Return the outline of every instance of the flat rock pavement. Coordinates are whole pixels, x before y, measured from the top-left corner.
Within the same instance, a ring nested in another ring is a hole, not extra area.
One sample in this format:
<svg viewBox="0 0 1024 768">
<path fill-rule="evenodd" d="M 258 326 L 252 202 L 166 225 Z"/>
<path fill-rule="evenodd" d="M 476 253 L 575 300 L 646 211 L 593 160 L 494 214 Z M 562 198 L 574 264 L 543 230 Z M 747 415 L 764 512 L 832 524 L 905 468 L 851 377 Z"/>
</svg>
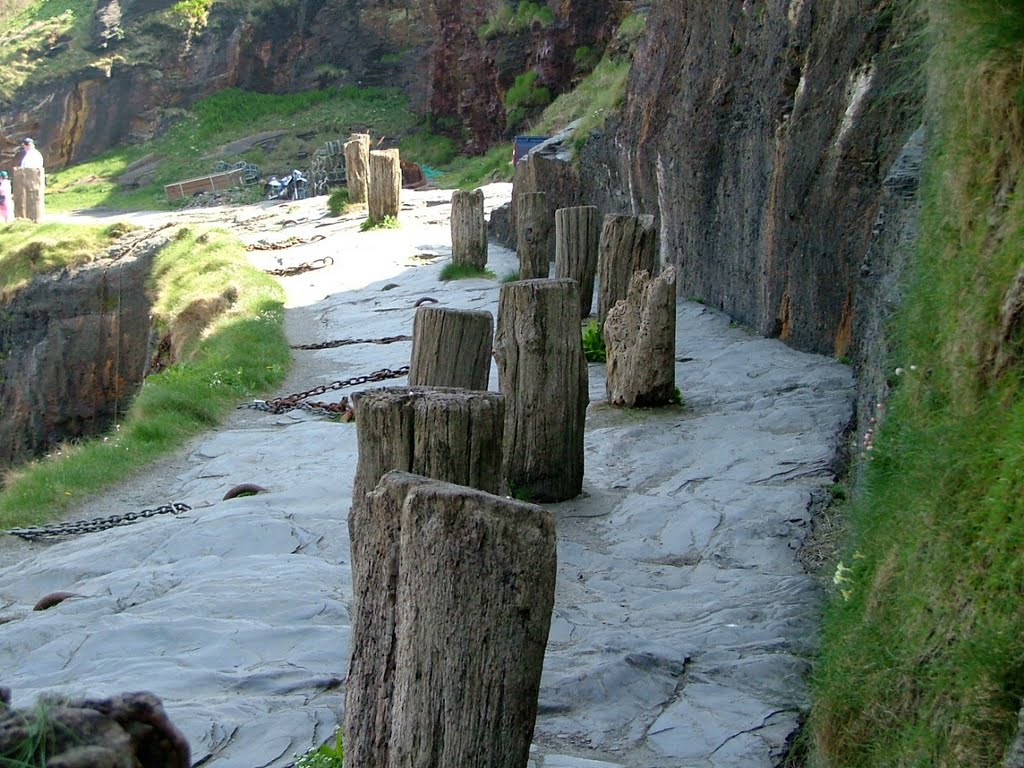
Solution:
<svg viewBox="0 0 1024 768">
<path fill-rule="evenodd" d="M 549 507 L 557 520 L 560 568 L 532 759 L 535 768 L 660 767 L 768 768 L 777 762 L 807 703 L 805 683 L 821 594 L 796 557 L 810 530 L 812 501 L 823 496 L 851 410 L 853 383 L 849 367 L 750 334 L 710 308 L 687 302 L 679 305 L 677 378 L 685 406 L 628 412 L 604 404 L 603 365 L 591 365 L 584 495 Z M 157 693 L 192 745 L 194 762 L 225 768 L 284 766 L 310 746 L 328 740 L 340 718 L 349 650 L 351 581 L 346 521 L 356 460 L 355 427 L 301 412 L 279 415 L 241 409 L 222 428 L 195 441 L 183 453 L 135 478 L 132 491 L 114 492 L 78 510 L 85 518 L 130 510 L 114 503 L 186 501 L 193 511 L 159 516 L 125 527 L 20 549 L 0 567 L 0 683 L 13 688 L 15 706 L 27 706 L 44 691 L 97 696 L 144 689 Z M 427 296 L 446 306 L 496 311 L 500 282 L 487 278 L 441 283 L 438 275 L 450 252 L 447 192 L 405 193 L 401 229 L 358 233 L 358 217 L 321 221 L 322 198 L 288 210 L 291 220 L 249 227 L 248 240 L 298 237 L 309 243 L 282 251 L 253 251 L 258 266 L 288 265 L 331 254 L 333 266 L 282 280 L 289 292 L 288 331 L 293 343 L 410 334 L 416 301 Z M 296 352 L 296 368 L 282 394 L 409 362 L 409 342 Z M 516 269 L 515 254 L 492 245 L 488 264 L 499 277 Z M 244 481 L 263 485 L 268 493 L 222 501 L 226 490 Z M 37 599 L 57 590 L 76 594 L 46 611 L 31 611 Z M 487 186 L 488 207 L 508 197 L 508 184 Z"/>
</svg>

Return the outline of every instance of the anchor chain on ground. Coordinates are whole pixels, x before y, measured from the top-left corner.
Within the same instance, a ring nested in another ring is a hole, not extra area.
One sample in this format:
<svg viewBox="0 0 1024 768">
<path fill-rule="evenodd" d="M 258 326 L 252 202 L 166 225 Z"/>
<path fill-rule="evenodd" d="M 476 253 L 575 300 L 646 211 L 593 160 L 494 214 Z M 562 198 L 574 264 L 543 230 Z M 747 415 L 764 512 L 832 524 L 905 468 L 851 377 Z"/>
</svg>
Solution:
<svg viewBox="0 0 1024 768">
<path fill-rule="evenodd" d="M 403 366 L 395 369 L 386 368 L 367 374 L 343 380 L 337 380 L 329 384 L 319 385 L 308 390 L 268 400 L 257 400 L 239 405 L 238 407 L 278 414 L 297 409 L 302 409 L 317 412 L 324 412 L 331 415 L 351 412 L 352 408 L 348 397 L 343 397 L 341 401 L 334 403 L 319 401 L 306 402 L 309 398 L 329 392 L 401 377 L 409 374 L 409 366 Z"/>
<path fill-rule="evenodd" d="M 95 532 L 132 524 L 144 519 L 163 514 L 178 514 L 192 510 L 190 505 L 180 502 L 174 502 L 149 509 L 87 520 L 73 521 L 35 527 L 13 528 L 6 532 L 29 541 Z"/>
</svg>

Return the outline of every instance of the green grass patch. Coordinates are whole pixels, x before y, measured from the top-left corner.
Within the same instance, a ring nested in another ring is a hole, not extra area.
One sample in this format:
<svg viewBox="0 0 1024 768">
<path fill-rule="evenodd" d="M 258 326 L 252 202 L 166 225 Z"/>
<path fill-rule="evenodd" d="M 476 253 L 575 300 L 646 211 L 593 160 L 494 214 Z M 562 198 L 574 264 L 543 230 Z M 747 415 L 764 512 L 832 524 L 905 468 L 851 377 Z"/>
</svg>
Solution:
<svg viewBox="0 0 1024 768">
<path fill-rule="evenodd" d="M 626 84 L 632 61 L 606 55 L 588 75 L 571 91 L 559 95 L 543 112 L 534 128 L 538 133 L 551 134 L 563 129 L 576 119 L 581 121 L 574 134 L 578 137 L 586 137 L 604 125 L 605 120 L 619 108 L 625 96 Z"/>
<path fill-rule="evenodd" d="M 535 26 L 544 27 L 552 25 L 555 21 L 554 15 L 548 6 L 527 0 L 521 0 L 513 6 L 504 4 L 488 20 L 478 31 L 479 37 L 483 40 L 503 34 L 513 34 Z"/>
<path fill-rule="evenodd" d="M 440 274 L 440 281 L 446 281 L 476 278 L 495 279 L 494 272 L 486 268 L 479 268 L 470 264 L 458 264 L 451 262 L 444 266 Z"/>
<path fill-rule="evenodd" d="M 460 157 L 455 159 L 448 168 L 437 180 L 438 187 L 446 188 L 473 189 L 486 183 L 512 180 L 513 170 L 511 162 L 512 152 L 512 144 L 502 144 L 491 148 L 483 155 L 472 157 Z"/>
<path fill-rule="evenodd" d="M 283 329 L 283 291 L 278 283 L 249 264 L 242 244 L 230 234 L 219 230 L 200 232 L 182 230 L 180 236 L 162 250 L 155 260 L 151 288 L 155 297 L 154 311 L 160 327 L 168 328 L 181 311 L 198 299 L 215 297 L 231 289 L 237 298 L 232 306 L 217 318 L 191 349 L 189 358 L 147 378 L 129 406 L 124 419 L 110 435 L 66 445 L 45 458 L 9 472 L 0 495 L 0 529 L 45 523 L 53 519 L 65 508 L 141 469 L 144 465 L 180 446 L 185 440 L 216 425 L 239 402 L 267 392 L 282 381 L 291 360 Z"/>
<path fill-rule="evenodd" d="M 447 136 L 439 135 L 426 131 L 420 131 L 401 140 L 399 146 L 401 157 L 421 165 L 436 167 L 448 166 L 454 161 L 458 153 L 458 148 L 454 140 Z"/>
<path fill-rule="evenodd" d="M 814 675 L 815 702 L 810 715 L 811 766 L 999 766 L 1016 728 L 1024 687 L 1024 327 L 1007 323 L 1004 308 L 1024 251 L 1024 119 L 1016 98 L 1024 76 L 1018 64 L 1024 56 L 1024 4 L 949 0 L 932 8 L 929 104 L 933 133 L 922 191 L 923 209 L 915 268 L 894 326 L 898 340 L 890 367 L 902 369 L 855 494 L 849 503 L 851 538 L 837 567 L 823 631 L 823 650 Z"/>
<path fill-rule="evenodd" d="M 0 300 L 5 300 L 28 283 L 35 275 L 53 272 L 66 267 L 73 267 L 90 262 L 100 255 L 126 231 L 125 225 L 117 224 L 106 226 L 83 226 L 52 223 L 37 224 L 24 220 L 18 220 L 2 229 L 3 235 L 0 239 Z"/>
<path fill-rule="evenodd" d="M 644 34 L 646 27 L 646 16 L 639 13 L 631 13 L 624 18 L 620 23 L 616 33 L 616 38 L 629 44 L 635 43 Z"/>
<path fill-rule="evenodd" d="M 341 187 L 332 190 L 327 202 L 328 209 L 332 216 L 338 216 L 347 211 L 349 204 L 349 193 L 347 188 Z"/>
<path fill-rule="evenodd" d="M 68 728 L 53 716 L 53 704 L 41 701 L 26 715 L 22 715 L 22 725 L 26 736 L 7 753 L 0 756 L 0 768 L 45 768 L 51 756 L 49 752 L 59 730 L 62 737 L 67 735 Z"/>
<path fill-rule="evenodd" d="M 372 230 L 385 229 L 396 229 L 400 228 L 400 222 L 398 218 L 394 216 L 385 216 L 379 220 L 375 220 L 371 218 L 366 219 L 360 226 L 360 232 L 364 232 Z"/>
<path fill-rule="evenodd" d="M 508 127 L 512 129 L 522 124 L 526 118 L 537 110 L 551 103 L 552 96 L 548 88 L 537 85 L 539 75 L 536 71 L 530 70 L 517 76 L 513 85 L 506 94 L 504 102 L 506 110 L 506 118 Z"/>
<path fill-rule="evenodd" d="M 295 768 L 343 768 L 343 761 L 344 753 L 340 726 L 336 731 L 332 741 L 326 743 L 317 748 L 309 750 L 306 754 L 299 757 L 295 764 Z"/>
<path fill-rule="evenodd" d="M 30 82 L 39 82 L 58 77 L 71 70 L 93 65 L 101 68 L 115 60 L 112 56 L 91 54 L 83 48 L 90 40 L 93 16 L 96 4 L 94 0 L 45 0 L 22 5 L 20 11 L 9 17 L 1 14 L 0 31 L 0 102 L 13 99 L 18 89 Z"/>
<path fill-rule="evenodd" d="M 507 273 L 501 277 L 500 282 L 504 283 L 508 283 L 518 281 L 520 278 L 520 272 L 518 270 Z"/>
<path fill-rule="evenodd" d="M 607 356 L 606 346 L 601 328 L 597 321 L 592 319 L 587 324 L 583 330 L 582 335 L 583 351 L 588 362 L 602 363 L 606 362 Z"/>
</svg>

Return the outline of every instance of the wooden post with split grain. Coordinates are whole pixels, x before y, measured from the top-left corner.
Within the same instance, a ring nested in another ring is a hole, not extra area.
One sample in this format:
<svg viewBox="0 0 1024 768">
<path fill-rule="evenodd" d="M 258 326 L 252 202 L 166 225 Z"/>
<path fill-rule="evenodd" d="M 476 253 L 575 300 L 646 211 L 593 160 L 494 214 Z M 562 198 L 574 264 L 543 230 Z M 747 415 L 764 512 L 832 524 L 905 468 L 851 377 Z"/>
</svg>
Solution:
<svg viewBox="0 0 1024 768">
<path fill-rule="evenodd" d="M 485 269 L 487 261 L 487 234 L 484 213 L 484 196 L 482 190 L 477 189 L 472 191 L 458 190 L 452 193 L 451 212 L 452 263 L 470 266 L 480 271 Z"/>
<path fill-rule="evenodd" d="M 501 392 L 505 395 L 504 470 L 507 492 L 517 498 L 545 502 L 558 502 L 578 496 L 582 488 L 584 464 L 583 444 L 585 412 L 589 400 L 587 367 L 582 347 L 577 283 L 569 278 L 521 281 L 505 284 L 500 291 L 495 350 Z"/>
<path fill-rule="evenodd" d="M 581 310 L 581 319 L 589 316 L 592 310 L 595 276 L 597 267 L 600 232 L 599 209 L 593 206 L 581 206 L 558 209 L 555 213 L 555 277 L 575 279 L 579 285 Z"/>
<path fill-rule="evenodd" d="M 349 197 L 349 202 L 353 204 L 366 204 L 368 196 L 369 159 L 370 134 L 352 133 L 344 146 L 347 186 Z"/>
<path fill-rule="evenodd" d="M 549 277 L 550 259 L 550 241 L 552 225 L 552 217 L 548 207 L 547 196 L 544 192 L 519 193 L 516 197 L 516 214 L 517 248 L 520 266 L 520 280 L 544 278 Z"/>
<path fill-rule="evenodd" d="M 24 218 L 37 223 L 41 222 L 45 214 L 45 176 L 44 169 L 31 167 L 27 168 L 13 168 L 12 189 L 14 214 L 16 218 Z"/>
<path fill-rule="evenodd" d="M 604 327 L 604 337 L 607 353 L 606 376 L 606 390 L 609 403 L 629 407 L 640 407 L 665 405 L 673 402 L 675 387 L 676 284 L 675 267 L 667 267 L 661 275 L 652 279 L 646 269 L 635 273 L 626 298 L 617 302 L 607 315 Z"/>
<path fill-rule="evenodd" d="M 626 297 L 633 274 L 641 270 L 646 270 L 651 274 L 655 273 L 657 255 L 654 218 L 651 214 L 637 215 L 605 215 L 601 233 L 598 263 L 599 277 L 598 321 L 602 329 L 608 312 L 617 301 Z"/>
<path fill-rule="evenodd" d="M 490 374 L 494 326 L 492 314 L 482 310 L 460 310 L 444 307 L 418 307 L 414 320 L 412 349 L 409 374 L 409 386 L 451 387 L 472 390 L 487 390 Z"/>
<path fill-rule="evenodd" d="M 392 680 L 394 673 L 396 581 L 400 565 L 399 542 L 401 500 L 387 494 L 372 493 L 386 472 L 400 470 L 493 492 L 500 490 L 505 399 L 497 393 L 423 388 L 386 388 L 367 391 L 359 398 L 356 413 L 358 456 L 351 507 L 348 518 L 353 586 L 351 655 L 346 693 L 344 736 L 346 763 L 355 766 L 386 766 Z"/>
<path fill-rule="evenodd" d="M 381 223 L 387 216 L 398 218 L 402 183 L 399 149 L 369 151 L 369 171 L 368 204 L 369 219 L 374 223 Z"/>
<path fill-rule="evenodd" d="M 389 768 L 420 768 L 424 766 L 472 766 L 476 768 L 526 768 L 534 729 L 541 675 L 554 598 L 556 563 L 555 527 L 550 513 L 540 507 L 445 483 L 429 482 L 416 485 L 394 472 L 383 479 L 379 491 L 396 496 L 395 487 L 406 490 L 400 521 L 401 562 L 397 582 L 397 643 L 391 712 Z"/>
</svg>

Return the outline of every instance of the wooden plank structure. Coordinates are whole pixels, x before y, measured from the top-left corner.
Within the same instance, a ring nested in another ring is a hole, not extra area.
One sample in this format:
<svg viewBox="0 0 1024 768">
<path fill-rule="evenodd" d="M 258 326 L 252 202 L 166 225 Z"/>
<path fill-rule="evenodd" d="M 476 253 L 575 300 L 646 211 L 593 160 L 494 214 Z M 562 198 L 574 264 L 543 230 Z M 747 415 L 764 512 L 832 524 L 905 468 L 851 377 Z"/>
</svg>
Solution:
<svg viewBox="0 0 1024 768">
<path fill-rule="evenodd" d="M 185 180 L 165 185 L 165 192 L 168 199 L 173 200 L 189 197 L 202 192 L 224 190 L 244 185 L 244 175 L 241 168 L 229 171 Z"/>
</svg>

